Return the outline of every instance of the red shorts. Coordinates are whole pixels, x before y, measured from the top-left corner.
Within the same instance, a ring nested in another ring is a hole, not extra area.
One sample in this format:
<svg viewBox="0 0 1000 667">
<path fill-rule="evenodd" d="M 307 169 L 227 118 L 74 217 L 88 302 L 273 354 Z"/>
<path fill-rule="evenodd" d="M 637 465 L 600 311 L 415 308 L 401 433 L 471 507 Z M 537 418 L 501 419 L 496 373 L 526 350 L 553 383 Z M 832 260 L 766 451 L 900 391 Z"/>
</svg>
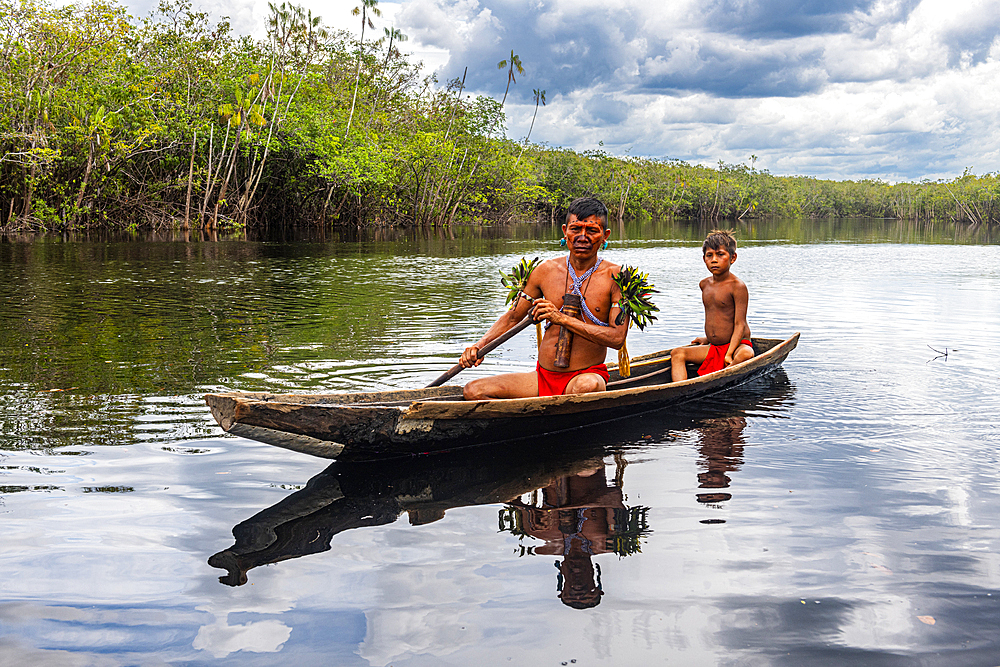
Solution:
<svg viewBox="0 0 1000 667">
<path fill-rule="evenodd" d="M 700 376 L 721 370 L 725 367 L 725 356 L 729 346 L 729 342 L 723 345 L 711 345 L 705 360 L 698 370 L 698 375 Z M 740 344 L 752 347 L 752 342 L 747 339 L 743 339 Z"/>
<path fill-rule="evenodd" d="M 543 368 L 536 362 L 536 370 L 538 381 L 538 396 L 554 396 L 563 394 L 569 382 L 576 376 L 587 373 L 595 373 L 602 376 L 606 383 L 611 379 L 605 364 L 600 364 L 576 371 L 563 372 L 551 371 Z"/>
</svg>

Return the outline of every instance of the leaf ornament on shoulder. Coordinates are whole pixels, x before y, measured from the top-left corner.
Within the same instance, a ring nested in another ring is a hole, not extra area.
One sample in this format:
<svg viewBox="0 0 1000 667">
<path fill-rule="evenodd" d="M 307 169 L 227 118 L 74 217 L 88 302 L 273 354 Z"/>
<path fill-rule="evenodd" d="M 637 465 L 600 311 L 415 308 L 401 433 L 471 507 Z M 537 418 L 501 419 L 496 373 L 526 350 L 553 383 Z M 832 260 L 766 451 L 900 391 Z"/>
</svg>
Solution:
<svg viewBox="0 0 1000 667">
<path fill-rule="evenodd" d="M 636 267 L 625 266 L 613 279 L 622 294 L 619 303 L 620 311 L 615 321 L 617 327 L 623 324 L 627 318 L 641 330 L 657 319 L 652 313 L 660 311 L 658 307 L 651 302 L 649 295 L 659 292 L 648 281 L 648 274 L 640 272 Z"/>
<path fill-rule="evenodd" d="M 517 306 L 522 292 L 526 287 L 529 278 L 532 272 L 540 263 L 540 259 L 536 257 L 529 262 L 526 258 L 522 258 L 519 263 L 514 266 L 508 274 L 501 270 L 500 271 L 502 285 L 508 289 L 508 294 L 505 302 L 512 309 Z"/>
</svg>

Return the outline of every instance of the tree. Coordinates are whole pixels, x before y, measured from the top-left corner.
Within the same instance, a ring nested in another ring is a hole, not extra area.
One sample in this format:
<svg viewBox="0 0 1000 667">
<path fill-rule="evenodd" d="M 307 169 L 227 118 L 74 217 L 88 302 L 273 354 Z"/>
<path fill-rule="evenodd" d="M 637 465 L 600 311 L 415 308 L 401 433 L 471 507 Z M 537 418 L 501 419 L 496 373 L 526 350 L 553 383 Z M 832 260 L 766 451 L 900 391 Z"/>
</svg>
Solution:
<svg viewBox="0 0 1000 667">
<path fill-rule="evenodd" d="M 546 101 L 545 98 L 545 90 L 533 89 L 533 91 L 535 98 L 536 104 L 529 130 L 525 138 L 524 143 L 516 161 L 515 162 L 515 168 L 520 160 L 528 143 L 533 126 L 536 118 L 539 105 L 544 106 Z"/>
<path fill-rule="evenodd" d="M 545 90 L 533 89 L 533 91 L 535 98 L 536 104 L 529 130 L 525 139 L 525 144 L 527 144 L 529 138 L 537 115 L 539 104 L 544 106 L 546 102 L 545 95 Z"/>
<path fill-rule="evenodd" d="M 364 34 L 366 26 L 374 30 L 374 25 L 368 13 L 381 17 L 381 11 L 377 7 L 379 0 L 362 0 L 362 4 L 352 9 L 352 15 L 362 17 L 361 26 L 361 33 L 357 60 L 355 85 L 350 114 L 345 134 L 345 139 L 348 136 L 353 117 L 360 80 L 360 72 L 364 47 Z"/>
<path fill-rule="evenodd" d="M 387 68 L 391 55 L 401 55 L 397 47 L 394 46 L 394 42 L 402 43 L 408 40 L 408 36 L 401 32 L 398 28 L 393 27 L 391 28 L 384 28 L 384 37 L 379 41 L 384 41 L 387 37 L 389 41 L 385 61 L 383 64 L 383 69 Z"/>
<path fill-rule="evenodd" d="M 388 38 L 388 45 L 386 55 L 382 67 L 382 75 L 383 79 L 387 79 L 389 62 L 393 56 L 400 57 L 402 55 L 397 46 L 394 45 L 394 42 L 400 43 L 408 40 L 408 36 L 404 34 L 393 26 L 392 28 L 384 28 L 385 37 L 381 38 L 380 42 Z M 377 109 L 377 104 L 381 89 L 376 86 L 375 95 L 372 102 L 371 111 L 373 117 Z"/>
<path fill-rule="evenodd" d="M 516 83 L 516 79 L 514 73 L 516 69 L 518 74 L 524 75 L 523 65 L 518 55 L 517 56 L 512 49 L 509 58 L 500 61 L 497 66 L 499 70 L 508 69 L 508 76 L 507 85 L 504 96 L 501 102 L 501 107 L 503 106 L 511 83 Z"/>
</svg>

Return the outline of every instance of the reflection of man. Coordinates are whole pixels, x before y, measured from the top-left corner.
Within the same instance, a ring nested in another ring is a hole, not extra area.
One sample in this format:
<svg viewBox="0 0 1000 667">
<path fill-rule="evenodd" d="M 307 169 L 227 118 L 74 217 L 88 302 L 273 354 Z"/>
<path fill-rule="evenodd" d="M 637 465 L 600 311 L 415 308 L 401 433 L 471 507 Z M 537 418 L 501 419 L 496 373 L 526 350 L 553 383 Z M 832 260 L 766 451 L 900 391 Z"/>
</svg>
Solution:
<svg viewBox="0 0 1000 667">
<path fill-rule="evenodd" d="M 561 510 L 559 514 L 560 530 L 564 535 L 563 562 L 556 561 L 556 566 L 560 571 L 558 584 L 559 598 L 568 606 L 578 609 L 584 609 L 597 606 L 603 593 L 600 577 L 600 566 L 592 562 L 592 557 L 597 550 L 594 544 L 585 535 L 586 522 L 590 517 L 585 516 L 587 510 L 579 509 L 574 511 Z"/>
<path fill-rule="evenodd" d="M 594 555 L 614 551 L 614 537 L 622 525 L 626 523 L 627 509 L 623 503 L 622 489 L 607 485 L 603 462 L 599 462 L 595 468 L 573 475 L 563 477 L 541 490 L 541 506 L 529 506 L 518 503 L 510 503 L 520 517 L 519 523 L 525 533 L 546 543 L 534 549 L 535 554 L 563 556 L 563 561 L 557 561 L 559 598 L 568 606 L 579 609 L 591 608 L 599 604 L 603 593 L 600 580 L 600 568 L 591 561 Z"/>
<path fill-rule="evenodd" d="M 698 474 L 699 488 L 706 489 L 728 489 L 731 480 L 726 473 L 738 470 L 743 461 L 743 443 L 742 432 L 746 425 L 746 420 L 742 416 L 710 420 L 698 429 L 701 441 L 700 450 L 702 458 L 700 464 L 705 470 Z M 697 493 L 697 501 L 703 503 L 722 503 L 732 498 L 731 494 L 721 492 Z"/>
<path fill-rule="evenodd" d="M 524 291 L 533 301 L 522 300 L 498 319 L 480 341 L 464 350 L 459 362 L 463 368 L 480 365 L 479 350 L 515 326 L 531 310 L 536 321 L 545 321 L 549 327 L 542 339 L 536 372 L 510 373 L 471 381 L 463 388 L 466 400 L 544 396 L 603 391 L 610 376 L 604 363 L 608 347 L 620 349 L 625 342 L 628 324 L 615 325 L 614 319 L 619 310 L 619 290 L 613 279 L 621 267 L 597 257 L 611 233 L 607 225 L 607 209 L 599 200 L 587 198 L 574 200 L 570 205 L 563 239 L 569 250 L 568 256 L 549 260 L 539 265 L 531 274 Z M 557 341 L 561 327 L 575 334 L 567 369 L 555 366 Z M 561 312 L 564 294 L 574 293 L 582 299 L 581 320 Z"/>
</svg>

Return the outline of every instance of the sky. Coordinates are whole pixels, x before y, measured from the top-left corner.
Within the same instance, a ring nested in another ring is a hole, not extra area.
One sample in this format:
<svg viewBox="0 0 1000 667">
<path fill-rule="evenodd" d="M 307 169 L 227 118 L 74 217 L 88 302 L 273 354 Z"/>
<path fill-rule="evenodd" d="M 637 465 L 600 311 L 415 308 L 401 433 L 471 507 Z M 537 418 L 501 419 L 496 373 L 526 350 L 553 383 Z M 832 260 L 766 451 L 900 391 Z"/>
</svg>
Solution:
<svg viewBox="0 0 1000 667">
<path fill-rule="evenodd" d="M 443 81 L 460 76 L 467 66 L 469 91 L 502 98 L 508 77 L 496 65 L 514 51 L 525 67 L 505 101 L 509 138 L 524 139 L 535 110 L 533 89 L 545 90 L 546 105 L 539 108 L 530 141 L 581 150 L 600 148 L 613 154 L 684 160 L 695 164 L 751 163 L 776 175 L 803 175 L 840 180 L 878 178 L 891 182 L 957 177 L 967 168 L 978 174 L 1000 171 L 1000 2 L 985 0 L 406 0 L 379 3 L 384 15 L 375 19 L 377 34 L 391 24 L 410 37 L 403 47 Z M 267 0 L 193 0 L 196 8 L 231 17 L 236 31 L 262 36 Z M 360 20 L 350 14 L 360 0 L 301 0 L 330 26 L 358 31 Z M 144 16 L 153 0 L 127 0 L 134 14 Z"/>
</svg>

